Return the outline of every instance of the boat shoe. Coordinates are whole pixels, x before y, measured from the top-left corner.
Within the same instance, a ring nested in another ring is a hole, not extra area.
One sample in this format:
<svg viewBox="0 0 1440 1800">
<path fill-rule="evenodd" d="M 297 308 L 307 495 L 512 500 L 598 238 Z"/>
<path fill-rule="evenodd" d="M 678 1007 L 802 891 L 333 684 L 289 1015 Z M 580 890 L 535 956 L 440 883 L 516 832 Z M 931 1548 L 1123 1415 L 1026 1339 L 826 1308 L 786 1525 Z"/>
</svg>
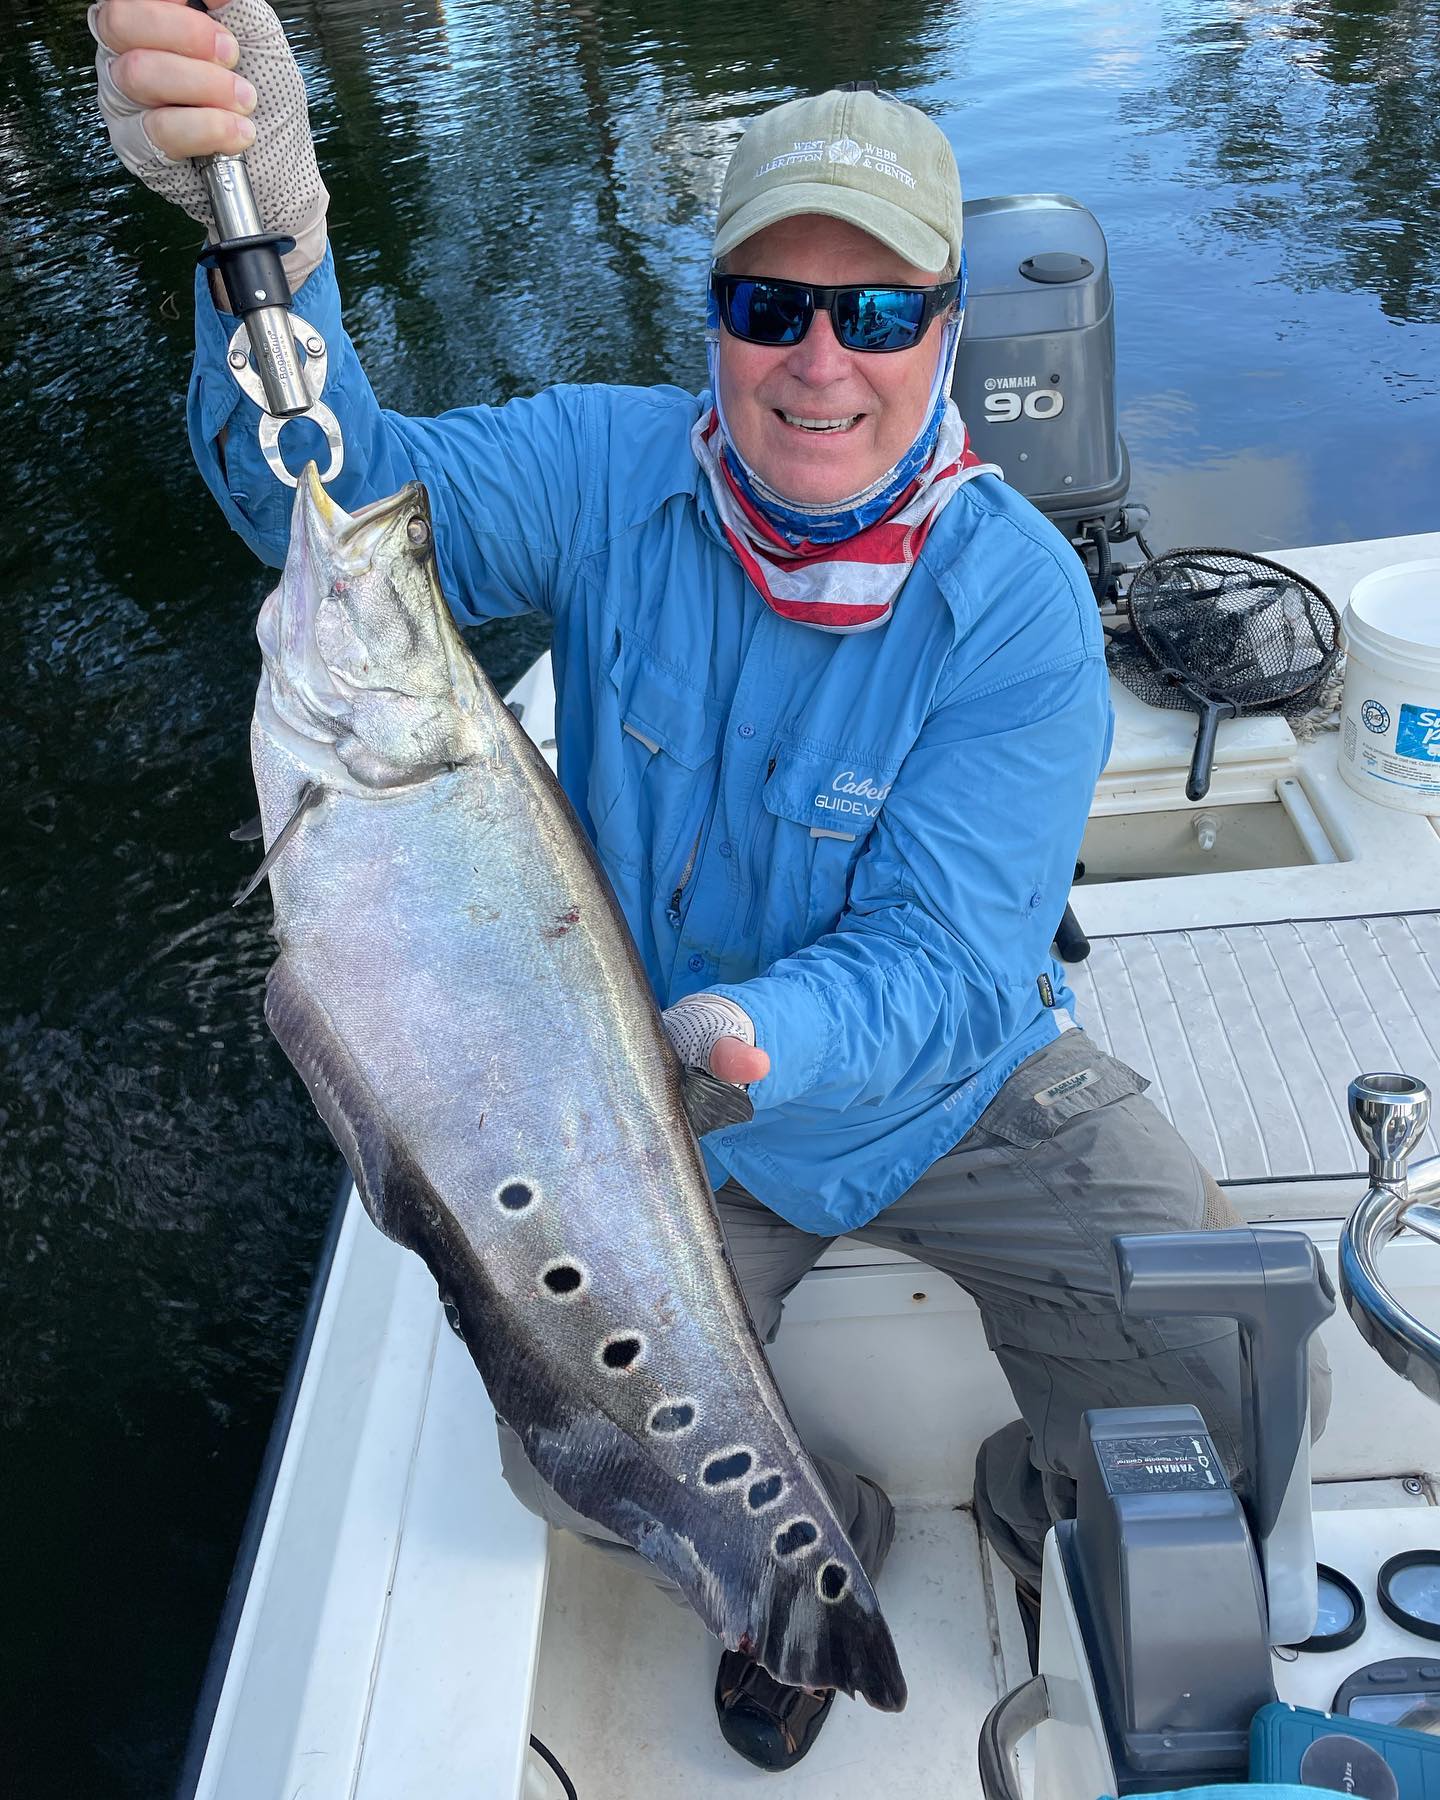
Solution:
<svg viewBox="0 0 1440 1800">
<path fill-rule="evenodd" d="M 736 1752 L 759 1768 L 776 1771 L 787 1769 L 800 1761 L 811 1748 L 834 1701 L 835 1689 L 815 1690 L 778 1683 L 754 1660 L 738 1652 L 727 1651 L 721 1656 L 715 1689 L 715 1703 L 721 1734 Z"/>
</svg>

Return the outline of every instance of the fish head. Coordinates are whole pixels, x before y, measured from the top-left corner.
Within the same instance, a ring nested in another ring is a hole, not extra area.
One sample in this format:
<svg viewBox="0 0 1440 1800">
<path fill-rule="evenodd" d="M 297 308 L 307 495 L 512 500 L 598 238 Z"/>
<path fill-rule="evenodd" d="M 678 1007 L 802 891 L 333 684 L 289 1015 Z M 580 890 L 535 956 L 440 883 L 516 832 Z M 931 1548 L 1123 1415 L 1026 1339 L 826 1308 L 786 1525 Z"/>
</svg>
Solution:
<svg viewBox="0 0 1440 1800">
<path fill-rule="evenodd" d="M 257 630 L 268 684 L 268 706 L 288 734 L 297 734 L 322 754 L 327 747 L 354 780 L 367 787 L 405 786 L 483 755 L 486 743 L 478 672 L 461 639 L 439 586 L 429 505 L 423 485 L 415 483 L 349 514 L 327 494 L 312 461 L 299 478 L 288 552 L 280 583 L 261 609 Z"/>
</svg>

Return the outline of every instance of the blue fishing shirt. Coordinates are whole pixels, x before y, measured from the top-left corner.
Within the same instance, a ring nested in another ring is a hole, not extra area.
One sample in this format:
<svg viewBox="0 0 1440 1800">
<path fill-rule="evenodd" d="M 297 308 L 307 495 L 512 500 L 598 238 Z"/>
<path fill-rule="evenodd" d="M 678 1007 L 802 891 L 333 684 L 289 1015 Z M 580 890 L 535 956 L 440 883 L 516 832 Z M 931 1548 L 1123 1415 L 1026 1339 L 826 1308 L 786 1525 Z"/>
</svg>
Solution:
<svg viewBox="0 0 1440 1800">
<path fill-rule="evenodd" d="M 1072 1000 L 1050 952 L 1112 725 L 1096 605 L 1077 554 L 1030 504 L 993 475 L 969 480 L 939 514 L 886 625 L 841 636 L 788 621 L 768 609 L 726 544 L 688 437 L 707 400 L 672 387 L 558 386 L 499 407 L 464 407 L 431 419 L 401 417 L 379 406 L 344 329 L 330 252 L 295 299 L 330 347 L 326 399 L 344 430 L 345 468 L 329 491 L 349 511 L 418 479 L 428 490 L 442 588 L 462 625 L 539 609 L 552 618 L 558 775 L 608 873 L 661 1006 L 700 990 L 730 995 L 751 1017 L 772 1073 L 751 1087 L 754 1121 L 707 1135 L 703 1147 L 716 1186 L 729 1174 L 796 1226 L 827 1237 L 866 1223 L 966 1134 L 1010 1072 L 1063 1029 Z M 225 362 L 234 319 L 217 312 L 201 275 L 187 425 L 198 467 L 230 523 L 264 562 L 279 567 L 286 552 L 294 491 L 274 480 L 256 446 L 257 408 L 238 391 Z M 304 422 L 285 428 L 291 467 L 309 438 L 323 467 L 319 433 Z"/>
</svg>

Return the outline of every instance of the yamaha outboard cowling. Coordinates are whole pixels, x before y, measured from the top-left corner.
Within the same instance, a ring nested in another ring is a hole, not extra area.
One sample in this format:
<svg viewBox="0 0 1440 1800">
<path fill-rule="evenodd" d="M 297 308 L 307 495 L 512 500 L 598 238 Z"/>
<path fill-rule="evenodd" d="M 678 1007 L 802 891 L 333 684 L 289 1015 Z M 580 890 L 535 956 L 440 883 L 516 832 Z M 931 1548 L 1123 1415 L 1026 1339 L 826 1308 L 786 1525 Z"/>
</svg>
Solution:
<svg viewBox="0 0 1440 1800">
<path fill-rule="evenodd" d="M 1143 508 L 1125 508 L 1130 462 L 1118 429 L 1114 311 L 1106 242 L 1096 218 L 1082 204 L 1061 194 L 983 198 L 964 205 L 964 231 L 970 289 L 952 389 L 977 453 L 1002 467 L 1007 481 L 1042 511 L 1084 552 L 1100 598 L 1114 592 L 1110 545 L 1144 530 Z"/>
</svg>

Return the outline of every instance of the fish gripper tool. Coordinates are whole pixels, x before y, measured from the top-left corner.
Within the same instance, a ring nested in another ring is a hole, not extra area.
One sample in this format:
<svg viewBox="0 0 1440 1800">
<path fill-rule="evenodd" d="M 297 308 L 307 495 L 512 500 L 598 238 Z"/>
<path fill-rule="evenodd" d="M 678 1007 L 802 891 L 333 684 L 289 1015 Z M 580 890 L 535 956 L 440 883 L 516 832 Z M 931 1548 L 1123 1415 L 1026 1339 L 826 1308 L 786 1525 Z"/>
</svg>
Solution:
<svg viewBox="0 0 1440 1800">
<path fill-rule="evenodd" d="M 219 270 L 232 311 L 240 318 L 227 351 L 228 365 L 240 389 L 262 410 L 257 439 L 265 461 L 277 479 L 294 488 L 298 483 L 281 456 L 278 439 L 291 419 L 308 418 L 324 433 L 330 460 L 320 479 L 328 484 L 343 466 L 343 443 L 338 419 L 322 399 L 327 367 L 327 348 L 322 334 L 292 310 L 290 289 L 281 258 L 294 245 L 291 238 L 264 230 L 243 156 L 217 155 L 196 159 L 210 199 L 216 223 L 217 241 L 207 245 L 200 257 L 201 265 Z"/>
<path fill-rule="evenodd" d="M 219 270 L 231 308 L 239 319 L 226 356 L 240 390 L 261 409 L 259 448 L 274 478 L 293 488 L 300 479 L 284 466 L 280 434 L 292 419 L 310 419 L 323 430 L 330 460 L 319 481 L 335 481 L 347 455 L 338 420 L 320 397 L 326 384 L 326 339 L 290 305 L 290 289 L 280 258 L 296 241 L 263 228 L 243 157 L 203 157 L 198 159 L 220 237 L 199 255 L 203 266 Z"/>
</svg>

